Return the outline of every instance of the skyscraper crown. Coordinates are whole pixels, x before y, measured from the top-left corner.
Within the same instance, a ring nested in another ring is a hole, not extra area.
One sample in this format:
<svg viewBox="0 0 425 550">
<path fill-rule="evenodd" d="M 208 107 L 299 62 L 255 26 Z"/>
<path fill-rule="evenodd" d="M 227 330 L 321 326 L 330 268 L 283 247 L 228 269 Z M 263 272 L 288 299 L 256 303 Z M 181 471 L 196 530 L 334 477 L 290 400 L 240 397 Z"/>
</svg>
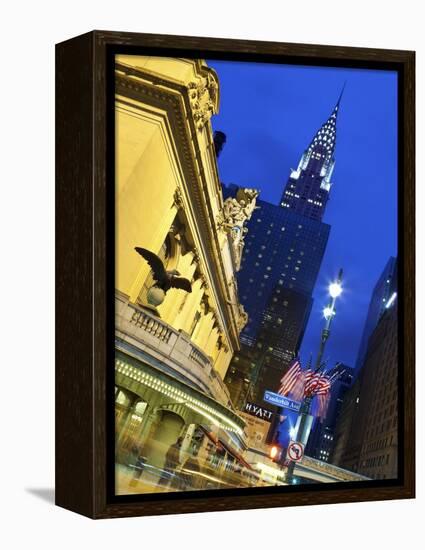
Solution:
<svg viewBox="0 0 425 550">
<path fill-rule="evenodd" d="M 314 137 L 308 148 L 308 152 L 319 151 L 321 150 L 327 156 L 329 160 L 332 158 L 334 152 L 336 140 L 336 127 L 337 117 L 341 100 L 345 86 L 344 84 L 337 102 L 331 114 L 325 123 L 323 124 Z"/>
<path fill-rule="evenodd" d="M 296 170 L 292 170 L 282 196 L 280 204 L 312 219 L 321 220 L 325 210 L 331 185 L 331 178 L 335 164 L 334 155 L 336 140 L 336 123 L 341 100 L 345 85 L 345 83 L 337 102 L 330 116 L 314 136 L 310 144 L 303 154 Z"/>
<path fill-rule="evenodd" d="M 338 105 L 337 105 L 328 120 L 323 124 L 314 137 L 308 149 L 309 153 L 310 152 L 322 150 L 329 158 L 332 157 L 334 151 L 336 139 L 336 122 L 338 110 Z"/>
</svg>

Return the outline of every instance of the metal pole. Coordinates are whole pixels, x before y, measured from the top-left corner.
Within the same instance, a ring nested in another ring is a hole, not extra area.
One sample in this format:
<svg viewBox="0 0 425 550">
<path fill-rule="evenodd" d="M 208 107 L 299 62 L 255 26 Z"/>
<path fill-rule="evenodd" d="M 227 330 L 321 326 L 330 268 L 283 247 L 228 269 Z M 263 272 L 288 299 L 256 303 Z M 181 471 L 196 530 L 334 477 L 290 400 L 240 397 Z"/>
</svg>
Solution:
<svg viewBox="0 0 425 550">
<path fill-rule="evenodd" d="M 294 441 L 302 442 L 306 447 L 310 433 L 307 424 L 308 417 L 310 416 L 311 407 L 313 396 L 303 398 L 298 417 L 300 419 L 297 431 L 294 437 Z M 321 335 L 321 339 L 318 353 L 315 364 L 315 370 L 319 369 L 321 366 L 326 343 L 330 335 L 330 329 L 333 317 L 335 313 L 336 295 L 334 294 L 328 307 L 329 311 L 329 315 L 325 318 L 326 320 L 325 326 L 322 330 Z M 290 461 L 286 474 L 286 480 L 289 484 L 293 482 L 293 475 L 295 467 L 295 462 Z M 338 285 L 342 282 L 343 269 L 340 269 L 337 280 Z"/>
</svg>

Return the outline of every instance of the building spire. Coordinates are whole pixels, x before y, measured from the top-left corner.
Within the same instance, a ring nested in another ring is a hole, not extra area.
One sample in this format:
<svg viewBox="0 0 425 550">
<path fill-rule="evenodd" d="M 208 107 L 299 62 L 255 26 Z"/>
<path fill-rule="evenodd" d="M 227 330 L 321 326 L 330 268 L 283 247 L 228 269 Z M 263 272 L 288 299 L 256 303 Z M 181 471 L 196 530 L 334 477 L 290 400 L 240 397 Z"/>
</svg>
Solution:
<svg viewBox="0 0 425 550">
<path fill-rule="evenodd" d="M 318 150 L 322 155 L 323 153 L 329 162 L 333 156 L 336 140 L 336 124 L 339 107 L 345 88 L 346 82 L 344 82 L 337 102 L 330 116 L 317 132 L 309 146 L 308 151 L 311 153 Z"/>
<path fill-rule="evenodd" d="M 340 103 L 345 89 L 346 83 L 346 81 L 344 81 L 339 97 L 334 110 L 338 110 L 339 108 Z"/>
<path fill-rule="evenodd" d="M 338 112 L 346 83 L 344 82 L 337 101 L 333 110 L 328 118 L 315 134 L 307 149 L 303 154 L 296 170 L 292 170 L 281 197 L 280 205 L 316 220 L 321 220 L 325 210 L 332 184 L 331 179 L 335 163 L 334 154 L 336 142 L 336 127 Z"/>
</svg>

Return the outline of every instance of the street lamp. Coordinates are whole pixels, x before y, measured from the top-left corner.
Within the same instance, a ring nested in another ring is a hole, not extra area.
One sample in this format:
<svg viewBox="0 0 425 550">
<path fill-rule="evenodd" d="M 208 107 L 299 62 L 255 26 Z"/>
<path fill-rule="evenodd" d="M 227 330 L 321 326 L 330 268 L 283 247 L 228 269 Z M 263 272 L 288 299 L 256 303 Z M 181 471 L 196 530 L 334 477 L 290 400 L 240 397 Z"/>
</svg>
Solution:
<svg viewBox="0 0 425 550">
<path fill-rule="evenodd" d="M 316 372 L 320 368 L 326 343 L 330 335 L 330 329 L 332 320 L 336 313 L 336 299 L 342 294 L 342 278 L 343 272 L 340 268 L 338 275 L 337 280 L 331 283 L 328 288 L 331 299 L 330 303 L 324 308 L 323 313 L 325 320 L 325 325 L 322 330 L 320 345 L 315 365 Z M 301 443 L 305 446 L 308 440 L 312 424 L 313 418 L 310 413 L 313 396 L 306 396 L 302 401 L 293 439 Z M 293 474 L 295 466 L 295 462 L 291 461 L 288 467 L 286 477 L 288 482 L 293 482 Z"/>
<path fill-rule="evenodd" d="M 339 281 L 332 283 L 329 286 L 329 293 L 332 298 L 336 298 L 339 297 L 342 292 L 342 287 Z"/>
<path fill-rule="evenodd" d="M 318 369 L 322 363 L 322 359 L 325 346 L 330 334 L 330 329 L 332 320 L 336 313 L 335 307 L 337 298 L 341 295 L 342 291 L 342 280 L 343 270 L 340 268 L 337 279 L 329 285 L 328 289 L 331 300 L 329 304 L 324 308 L 323 313 L 326 322 L 324 328 L 322 329 L 321 340 L 319 351 L 316 362 L 316 369 Z"/>
<path fill-rule="evenodd" d="M 334 314 L 335 316 L 335 311 L 333 310 L 328 306 L 324 308 L 323 313 L 325 319 L 327 320 L 333 316 Z"/>
</svg>

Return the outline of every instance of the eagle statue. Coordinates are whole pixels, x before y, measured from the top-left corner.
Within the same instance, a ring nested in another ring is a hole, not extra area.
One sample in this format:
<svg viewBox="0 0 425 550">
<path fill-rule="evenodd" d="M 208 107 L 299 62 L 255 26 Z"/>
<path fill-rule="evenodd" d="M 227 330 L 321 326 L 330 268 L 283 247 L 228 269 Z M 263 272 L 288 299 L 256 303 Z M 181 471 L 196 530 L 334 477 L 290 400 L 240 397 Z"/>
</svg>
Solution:
<svg viewBox="0 0 425 550">
<path fill-rule="evenodd" d="M 163 293 L 163 297 L 172 288 L 182 289 L 190 294 L 192 291 L 191 283 L 188 279 L 181 277 L 179 272 L 176 269 L 168 271 L 166 270 L 162 261 L 156 254 L 142 247 L 135 247 L 135 249 L 148 263 L 152 270 L 155 283 L 152 288 L 162 289 Z"/>
</svg>

